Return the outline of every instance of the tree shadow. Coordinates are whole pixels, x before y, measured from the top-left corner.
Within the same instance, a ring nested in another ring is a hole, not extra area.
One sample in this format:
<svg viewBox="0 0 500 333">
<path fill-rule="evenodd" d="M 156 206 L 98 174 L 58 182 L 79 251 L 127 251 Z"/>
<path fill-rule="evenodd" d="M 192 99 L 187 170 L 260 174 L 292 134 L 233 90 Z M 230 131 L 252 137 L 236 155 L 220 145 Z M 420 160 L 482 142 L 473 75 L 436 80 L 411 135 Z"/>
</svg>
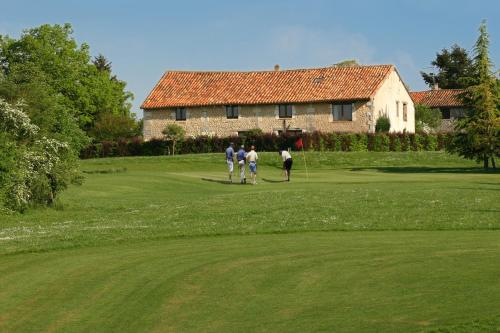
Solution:
<svg viewBox="0 0 500 333">
<path fill-rule="evenodd" d="M 500 174 L 500 170 L 486 169 L 487 170 L 477 167 L 361 167 L 359 168 L 351 168 L 350 171 L 362 171 L 373 170 L 381 172 L 390 173 L 434 173 L 438 174 L 442 173 L 446 173 L 479 174 Z"/>
</svg>

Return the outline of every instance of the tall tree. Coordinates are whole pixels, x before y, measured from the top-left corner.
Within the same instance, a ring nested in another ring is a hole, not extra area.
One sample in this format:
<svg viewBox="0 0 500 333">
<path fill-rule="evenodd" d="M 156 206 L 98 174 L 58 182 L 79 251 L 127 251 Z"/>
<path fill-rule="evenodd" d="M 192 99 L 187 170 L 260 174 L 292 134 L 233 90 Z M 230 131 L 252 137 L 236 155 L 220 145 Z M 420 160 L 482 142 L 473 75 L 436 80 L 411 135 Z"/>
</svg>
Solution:
<svg viewBox="0 0 500 333">
<path fill-rule="evenodd" d="M 73 31 L 70 24 L 61 25 L 43 25 L 36 28 L 25 30 L 19 39 L 13 39 L 5 36 L 0 38 L 0 69 L 4 74 L 6 83 L 0 86 L 0 95 L 10 101 L 21 98 L 27 101 L 26 110 L 35 124 L 48 133 L 57 132 L 57 127 L 61 122 L 57 118 L 66 113 L 66 123 L 71 123 L 71 118 L 76 119 L 78 127 L 88 132 L 102 113 L 131 116 L 130 111 L 132 94 L 125 90 L 126 83 L 111 76 L 111 64 L 102 56 L 97 57 L 97 65 L 91 62 L 88 45 L 84 43 L 79 46 L 72 36 Z"/>
<path fill-rule="evenodd" d="M 498 78 L 493 71 L 494 67 L 490 59 L 489 52 L 489 36 L 487 30 L 485 21 L 483 21 L 479 30 L 480 34 L 474 49 L 475 54 L 474 63 L 474 69 L 477 74 L 476 83 L 467 89 L 463 96 L 463 100 L 468 106 L 470 110 L 468 116 L 457 122 L 456 129 L 457 133 L 454 138 L 452 150 L 465 158 L 475 159 L 478 161 L 483 161 L 484 168 L 488 168 L 490 160 L 493 168 L 496 168 L 495 157 L 500 156 L 500 99 L 498 85 Z"/>
<path fill-rule="evenodd" d="M 100 54 L 99 55 L 95 57 L 93 61 L 92 61 L 98 71 L 102 72 L 107 71 L 107 72 L 111 72 L 111 65 L 112 63 L 107 60 L 104 55 Z"/>
<path fill-rule="evenodd" d="M 432 66 L 437 67 L 437 73 L 432 72 L 428 73 L 422 71 L 421 74 L 427 85 L 432 88 L 434 84 L 438 84 L 440 88 L 450 89 L 465 88 L 470 84 L 470 78 L 474 76 L 474 68 L 472 59 L 469 56 L 466 50 L 455 44 L 449 49 L 442 49 L 441 53 L 436 53 L 436 59 L 431 62 Z"/>
</svg>

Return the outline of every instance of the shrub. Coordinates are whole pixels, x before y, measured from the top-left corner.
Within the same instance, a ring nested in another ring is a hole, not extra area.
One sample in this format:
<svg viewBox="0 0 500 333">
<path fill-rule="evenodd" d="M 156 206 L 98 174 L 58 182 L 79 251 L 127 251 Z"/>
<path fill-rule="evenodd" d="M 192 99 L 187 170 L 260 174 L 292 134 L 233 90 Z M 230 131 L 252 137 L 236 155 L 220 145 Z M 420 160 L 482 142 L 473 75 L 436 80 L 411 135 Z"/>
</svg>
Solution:
<svg viewBox="0 0 500 333">
<path fill-rule="evenodd" d="M 417 131 L 424 131 L 426 127 L 435 130 L 441 125 L 442 115 L 439 109 L 434 109 L 425 105 L 417 104 L 415 106 L 415 125 Z"/>
<path fill-rule="evenodd" d="M 389 132 L 391 126 L 390 121 L 390 120 L 386 115 L 382 115 L 377 119 L 375 131 L 378 133 L 383 132 Z"/>
</svg>

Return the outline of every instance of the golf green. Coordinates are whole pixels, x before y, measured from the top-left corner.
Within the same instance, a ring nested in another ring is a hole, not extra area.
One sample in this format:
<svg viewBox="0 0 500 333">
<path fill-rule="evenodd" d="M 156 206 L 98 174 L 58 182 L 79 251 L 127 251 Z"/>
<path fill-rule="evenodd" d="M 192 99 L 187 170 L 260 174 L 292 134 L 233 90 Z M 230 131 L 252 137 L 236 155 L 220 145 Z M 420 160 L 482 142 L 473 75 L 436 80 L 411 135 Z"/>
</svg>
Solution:
<svg viewBox="0 0 500 333">
<path fill-rule="evenodd" d="M 87 181 L 64 192 L 55 207 L 32 209 L 24 214 L 2 212 L 0 223 L 0 332 L 411 332 L 497 332 L 500 327 L 500 173 L 482 171 L 472 163 L 441 153 L 307 153 L 309 174 L 305 173 L 300 156 L 296 156 L 291 183 L 282 182 L 279 156 L 267 152 L 260 155 L 258 185 L 228 184 L 223 155 L 194 155 L 170 157 L 125 158 L 82 161 Z"/>
</svg>

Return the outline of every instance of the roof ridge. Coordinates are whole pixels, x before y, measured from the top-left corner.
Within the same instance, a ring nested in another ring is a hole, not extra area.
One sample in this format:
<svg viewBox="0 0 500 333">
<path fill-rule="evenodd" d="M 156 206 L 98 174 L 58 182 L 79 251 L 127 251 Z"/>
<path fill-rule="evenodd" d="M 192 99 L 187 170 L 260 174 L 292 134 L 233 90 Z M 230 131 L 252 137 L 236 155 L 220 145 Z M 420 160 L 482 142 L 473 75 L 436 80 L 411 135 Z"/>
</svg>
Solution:
<svg viewBox="0 0 500 333">
<path fill-rule="evenodd" d="M 462 91 L 467 90 L 464 88 L 441 88 L 437 89 L 433 89 L 418 91 L 411 91 L 411 93 L 425 93 L 437 91 Z"/>
<path fill-rule="evenodd" d="M 232 70 L 182 70 L 168 69 L 163 72 L 166 73 L 256 73 L 279 72 L 294 72 L 307 71 L 329 69 L 339 69 L 356 68 L 379 67 L 395 67 L 391 64 L 378 64 L 376 65 L 363 65 L 340 67 L 331 66 L 319 67 L 304 68 L 288 69 L 281 69 L 277 71 L 273 69 L 267 70 L 251 70 L 247 71 L 241 70 L 242 71 Z"/>
</svg>

